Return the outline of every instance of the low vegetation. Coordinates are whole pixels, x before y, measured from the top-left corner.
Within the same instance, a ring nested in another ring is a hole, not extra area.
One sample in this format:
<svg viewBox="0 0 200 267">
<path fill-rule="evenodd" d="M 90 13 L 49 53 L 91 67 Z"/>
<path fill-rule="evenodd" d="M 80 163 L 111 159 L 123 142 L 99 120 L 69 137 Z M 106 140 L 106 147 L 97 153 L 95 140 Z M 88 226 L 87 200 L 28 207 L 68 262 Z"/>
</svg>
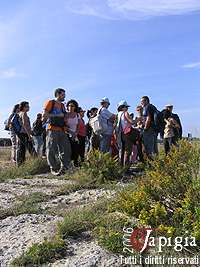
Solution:
<svg viewBox="0 0 200 267">
<path fill-rule="evenodd" d="M 167 157 L 161 154 L 159 158 L 151 163 L 151 167 L 147 170 L 144 178 L 140 181 L 136 190 L 125 190 L 119 193 L 115 200 L 110 203 L 109 208 L 110 212 L 122 212 L 131 218 L 135 217 L 138 221 L 138 226 L 145 227 L 149 226 L 155 228 L 160 229 L 162 233 L 173 237 L 180 236 L 184 237 L 189 236 L 195 236 L 199 242 L 200 240 L 200 215 L 199 211 L 200 199 L 199 191 L 200 187 L 200 149 L 191 145 L 190 143 L 184 141 L 180 143 L 179 149 L 173 148 L 169 155 Z"/>
<path fill-rule="evenodd" d="M 71 211 L 67 213 L 62 223 L 59 223 L 56 235 L 59 239 L 63 247 L 66 251 L 66 241 L 68 237 L 80 237 L 83 232 L 89 231 L 94 238 L 96 238 L 100 245 L 111 252 L 123 254 L 123 227 L 152 227 L 160 230 L 163 235 L 174 237 L 179 236 L 195 236 L 198 244 L 200 241 L 200 197 L 199 193 L 200 189 L 200 148 L 192 145 L 186 141 L 181 141 L 178 149 L 173 148 L 167 157 L 162 152 L 156 160 L 149 163 L 144 175 L 137 184 L 128 186 L 120 191 L 113 199 L 98 202 L 91 206 Z M 88 162 L 73 176 L 74 180 L 88 183 L 94 185 L 108 183 L 116 180 L 124 172 L 117 164 L 117 162 L 107 159 L 107 155 L 100 155 L 97 151 L 90 156 Z M 35 261 L 34 254 L 29 251 L 20 258 L 22 264 L 28 257 L 29 266 L 34 266 Z M 45 257 L 41 262 L 49 262 L 56 258 L 55 254 L 50 254 L 54 256 Z M 42 253 L 45 242 L 37 246 L 38 254 Z M 99 161 L 96 165 L 96 157 Z M 191 251 L 191 253 L 196 253 L 196 251 Z M 15 262 L 20 262 L 18 258 Z M 164 252 L 169 254 L 169 251 Z"/>
<path fill-rule="evenodd" d="M 91 186 L 104 184 L 119 180 L 123 175 L 125 171 L 125 169 L 121 167 L 121 166 L 118 161 L 118 159 L 113 159 L 108 152 L 104 154 L 99 152 L 100 151 L 95 150 L 95 151 L 90 152 L 86 161 L 83 163 L 81 168 L 73 175 L 72 174 L 72 178 L 82 184 L 91 185 Z"/>
<path fill-rule="evenodd" d="M 27 196 L 22 196 L 17 199 L 18 204 L 17 202 L 13 207 L 6 209 L 0 209 L 0 219 L 4 219 L 8 217 L 9 216 L 17 216 L 23 214 L 40 214 L 41 212 L 40 206 L 39 204 L 44 201 L 47 201 L 49 197 L 45 194 L 37 192 Z"/>
<path fill-rule="evenodd" d="M 67 246 L 63 240 L 57 237 L 54 240 L 48 241 L 47 240 L 42 243 L 37 243 L 32 246 L 29 250 L 20 257 L 14 260 L 10 266 L 12 267 L 29 266 L 40 266 L 45 263 L 54 261 L 55 259 L 59 259 L 65 256 L 67 251 Z"/>
<path fill-rule="evenodd" d="M 10 161 L 11 157 L 10 147 L 0 147 L 0 157 L 1 161 Z"/>
<path fill-rule="evenodd" d="M 34 175 L 45 173 L 49 171 L 49 168 L 46 160 L 45 159 L 37 158 L 34 159 L 32 158 L 19 167 L 13 166 L 9 168 L 3 169 L 0 170 L 0 180 L 1 182 L 6 180 L 9 179 L 21 178 Z"/>
</svg>

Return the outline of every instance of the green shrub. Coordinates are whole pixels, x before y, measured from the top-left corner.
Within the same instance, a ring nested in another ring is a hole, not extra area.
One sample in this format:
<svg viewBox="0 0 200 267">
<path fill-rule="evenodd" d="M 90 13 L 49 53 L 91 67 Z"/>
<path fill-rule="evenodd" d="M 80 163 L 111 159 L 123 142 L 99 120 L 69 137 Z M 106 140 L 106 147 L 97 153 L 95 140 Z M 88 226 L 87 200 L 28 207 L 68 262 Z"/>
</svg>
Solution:
<svg viewBox="0 0 200 267">
<path fill-rule="evenodd" d="M 88 159 L 84 162 L 80 170 L 81 171 L 76 172 L 74 176 L 71 178 L 73 178 L 85 183 L 97 184 L 101 184 L 110 181 L 118 180 L 123 174 L 124 170 L 119 163 L 117 159 L 112 158 L 109 153 L 102 153 L 96 150 L 94 151 L 93 151 L 88 155 Z"/>
<path fill-rule="evenodd" d="M 192 146 L 191 144 L 185 141 L 181 141 L 178 149 L 173 147 L 168 156 L 162 154 L 155 160 L 150 163 L 150 168 L 145 171 L 146 175 L 139 183 L 136 190 L 129 190 L 125 189 L 117 195 L 116 199 L 109 205 L 109 210 L 122 212 L 139 220 L 140 225 L 165 228 L 166 232 L 170 232 L 176 235 L 194 234 L 200 237 L 200 204 L 200 197 L 199 193 L 200 185 L 200 178 L 198 177 L 200 169 L 200 149 Z"/>
<path fill-rule="evenodd" d="M 139 220 L 142 225 L 144 225 L 159 226 L 157 225 L 163 222 L 161 221 L 166 221 L 168 213 L 167 212 L 165 207 L 159 202 L 153 205 L 153 206 L 150 210 L 142 209 L 139 216 Z"/>
<path fill-rule="evenodd" d="M 59 223 L 58 227 L 58 231 L 59 235 L 63 238 L 67 238 L 68 236 L 72 236 L 76 237 L 77 236 L 82 232 L 92 229 L 95 224 L 96 215 L 89 209 L 79 209 L 77 210 L 76 210 L 69 212 L 62 223 Z"/>
<path fill-rule="evenodd" d="M 65 243 L 62 239 L 56 238 L 55 240 L 51 241 L 44 241 L 43 243 L 39 244 L 38 243 L 34 244 L 31 248 L 20 257 L 14 260 L 11 264 L 12 267 L 29 266 L 40 266 L 45 263 L 49 263 L 56 259 L 60 259 L 64 257 L 66 254 L 67 249 L 67 245 Z"/>
<path fill-rule="evenodd" d="M 150 200 L 149 195 L 145 192 L 143 188 L 142 187 L 138 190 L 134 190 L 125 188 L 125 189 L 120 192 L 119 193 L 113 202 L 110 204 L 109 209 L 111 211 L 117 211 L 122 212 L 127 214 L 127 215 L 139 217 L 141 210 L 146 209 L 146 210 L 150 208 Z"/>
<path fill-rule="evenodd" d="M 8 168 L 5 169 L 0 171 L 0 180 L 3 181 L 7 179 L 11 179 L 25 177 L 27 176 L 40 174 L 45 173 L 49 171 L 49 169 L 46 159 L 36 158 L 34 159 L 30 159 L 28 160 L 23 164 L 19 167 L 15 166 Z"/>
<path fill-rule="evenodd" d="M 94 230 L 93 232 L 99 243 L 101 245 L 110 251 L 114 253 L 122 253 L 123 249 L 123 234 L 124 236 L 123 228 L 126 226 L 130 225 L 130 218 L 122 213 L 116 212 L 114 213 L 105 214 L 105 215 L 98 219 L 97 225 Z"/>
</svg>

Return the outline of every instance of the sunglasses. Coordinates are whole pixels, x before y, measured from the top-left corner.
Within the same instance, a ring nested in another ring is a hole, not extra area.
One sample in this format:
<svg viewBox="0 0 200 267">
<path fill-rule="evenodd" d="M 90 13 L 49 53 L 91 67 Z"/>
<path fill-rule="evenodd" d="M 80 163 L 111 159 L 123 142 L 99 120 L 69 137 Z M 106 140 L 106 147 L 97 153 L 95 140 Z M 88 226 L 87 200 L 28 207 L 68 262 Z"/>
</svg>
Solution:
<svg viewBox="0 0 200 267">
<path fill-rule="evenodd" d="M 69 103 L 68 107 L 76 107 L 74 105 L 70 104 Z"/>
</svg>

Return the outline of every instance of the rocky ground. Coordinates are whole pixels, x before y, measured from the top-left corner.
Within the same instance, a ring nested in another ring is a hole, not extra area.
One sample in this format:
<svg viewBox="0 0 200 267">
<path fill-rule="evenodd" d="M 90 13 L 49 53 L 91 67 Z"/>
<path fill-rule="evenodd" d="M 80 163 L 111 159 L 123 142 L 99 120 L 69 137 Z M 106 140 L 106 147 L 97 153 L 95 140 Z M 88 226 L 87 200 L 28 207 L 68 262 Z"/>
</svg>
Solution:
<svg viewBox="0 0 200 267">
<path fill-rule="evenodd" d="M 0 220 L 0 267 L 7 267 L 13 259 L 19 256 L 30 247 L 34 243 L 42 242 L 46 238 L 51 237 L 55 232 L 57 222 L 61 221 L 64 213 L 71 209 L 95 203 L 99 198 L 110 198 L 115 194 L 115 190 L 101 189 L 80 189 L 74 192 L 62 194 L 62 189 L 74 183 L 72 181 L 60 178 L 58 179 L 53 178 L 47 174 L 48 175 L 41 175 L 26 179 L 19 178 L 0 183 L 0 210 L 4 211 L 9 210 L 14 212 L 16 205 L 23 202 L 23 198 L 31 197 L 34 193 L 39 193 L 46 197 L 38 204 L 40 212 L 39 214 L 25 214 L 13 216 L 9 216 Z M 101 266 L 99 267 L 114 266 L 122 266 L 119 262 L 119 257 L 116 256 L 109 253 L 103 249 L 90 237 L 89 233 L 85 233 L 81 238 L 75 240 L 71 239 L 67 240 L 69 251 L 66 258 L 49 265 L 47 267 L 77 267 L 81 266 L 86 267 Z"/>
</svg>

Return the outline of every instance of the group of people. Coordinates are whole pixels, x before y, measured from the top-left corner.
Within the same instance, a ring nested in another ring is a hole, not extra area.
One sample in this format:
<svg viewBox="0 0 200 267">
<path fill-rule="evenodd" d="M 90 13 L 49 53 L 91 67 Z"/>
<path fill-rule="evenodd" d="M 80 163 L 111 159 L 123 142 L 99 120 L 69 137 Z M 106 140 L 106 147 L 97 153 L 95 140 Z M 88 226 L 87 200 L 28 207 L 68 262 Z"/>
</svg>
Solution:
<svg viewBox="0 0 200 267">
<path fill-rule="evenodd" d="M 85 159 L 86 152 L 96 149 L 103 153 L 109 153 L 113 156 L 118 157 L 122 165 L 127 166 L 136 161 L 144 161 L 146 157 L 152 160 L 158 152 L 157 138 L 159 133 L 163 140 L 166 155 L 170 150 L 171 145 L 178 146 L 178 140 L 182 138 L 182 127 L 178 115 L 173 113 L 173 105 L 167 105 L 162 111 L 158 111 L 156 107 L 150 103 L 149 97 L 143 96 L 140 103 L 136 109 L 136 116 L 128 112 L 129 104 L 124 100 L 119 102 L 117 108 L 117 115 L 109 111 L 110 101 L 105 97 L 101 99 L 99 107 L 94 107 L 87 111 L 88 122 L 86 124 L 84 118 L 86 111 L 80 107 L 76 100 L 69 100 L 66 105 L 64 103 L 66 95 L 64 89 L 59 88 L 55 90 L 55 98 L 46 102 L 42 113 L 38 113 L 35 122 L 31 125 L 28 113 L 30 108 L 28 102 L 24 101 L 14 107 L 13 111 L 6 122 L 6 129 L 10 131 L 12 144 L 12 159 L 19 167 L 25 160 L 27 150 L 34 156 L 46 157 L 49 166 L 53 175 L 59 175 L 63 174 L 68 170 L 72 163 L 76 167 L 80 166 Z"/>
</svg>

